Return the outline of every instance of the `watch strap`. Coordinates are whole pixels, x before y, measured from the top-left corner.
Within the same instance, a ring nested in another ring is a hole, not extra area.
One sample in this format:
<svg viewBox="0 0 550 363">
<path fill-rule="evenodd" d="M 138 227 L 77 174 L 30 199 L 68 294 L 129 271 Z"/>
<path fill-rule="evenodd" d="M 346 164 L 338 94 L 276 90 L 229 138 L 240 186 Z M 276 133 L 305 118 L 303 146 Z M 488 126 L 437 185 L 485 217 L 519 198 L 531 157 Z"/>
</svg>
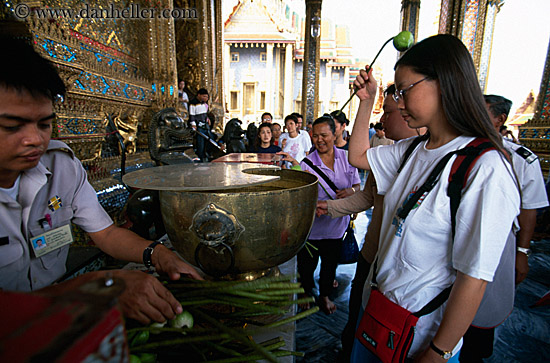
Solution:
<svg viewBox="0 0 550 363">
<path fill-rule="evenodd" d="M 531 252 L 532 251 L 528 248 L 520 247 L 518 245 L 517 250 L 517 251 L 523 253 L 527 256 L 530 256 Z"/>
<path fill-rule="evenodd" d="M 143 262 L 145 266 L 145 267 L 150 268 L 153 266 L 152 259 L 151 257 L 155 247 L 160 244 L 164 244 L 160 241 L 155 241 L 143 250 Z"/>
<path fill-rule="evenodd" d="M 433 342 L 434 341 L 430 341 L 430 348 L 433 350 L 443 358 L 447 360 L 451 358 L 452 356 L 452 351 L 444 351 L 438 348 Z"/>
</svg>

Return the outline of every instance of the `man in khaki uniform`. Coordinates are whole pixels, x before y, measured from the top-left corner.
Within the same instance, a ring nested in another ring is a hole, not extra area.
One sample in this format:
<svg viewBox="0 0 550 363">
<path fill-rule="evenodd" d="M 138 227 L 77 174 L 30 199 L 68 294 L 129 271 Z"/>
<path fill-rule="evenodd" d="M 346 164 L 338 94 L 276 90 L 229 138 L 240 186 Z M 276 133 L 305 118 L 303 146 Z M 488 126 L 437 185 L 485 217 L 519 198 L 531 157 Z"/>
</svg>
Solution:
<svg viewBox="0 0 550 363">
<path fill-rule="evenodd" d="M 71 221 L 86 231 L 101 250 L 118 259 L 144 263 L 155 267 L 157 272 L 166 274 L 172 279 L 178 279 L 183 275 L 201 278 L 196 271 L 168 249 L 160 244 L 145 240 L 132 232 L 115 226 L 98 201 L 94 190 L 88 182 L 84 169 L 67 145 L 58 141 L 50 141 L 52 122 L 56 116 L 53 110 L 53 100 L 65 94 L 65 86 L 52 65 L 36 53 L 30 45 L 18 40 L 0 38 L 0 44 L 6 55 L 0 59 L 0 283 L 0 289 L 16 291 L 38 291 L 45 293 L 61 293 L 88 281 L 107 276 L 105 271 L 92 272 L 75 278 L 67 282 L 50 286 L 64 274 L 68 249 L 72 239 L 69 229 Z M 182 310 L 181 305 L 156 278 L 139 271 L 113 270 L 112 277 L 123 279 L 127 288 L 119 298 L 123 312 L 128 317 L 147 323 L 152 320 L 162 322 L 173 317 Z"/>
<path fill-rule="evenodd" d="M 381 122 L 380 122 L 374 125 L 375 134 L 370 138 L 370 144 L 373 148 L 378 146 L 385 145 L 390 145 L 394 143 L 394 141 L 386 137 L 384 129 L 384 127 Z"/>
</svg>

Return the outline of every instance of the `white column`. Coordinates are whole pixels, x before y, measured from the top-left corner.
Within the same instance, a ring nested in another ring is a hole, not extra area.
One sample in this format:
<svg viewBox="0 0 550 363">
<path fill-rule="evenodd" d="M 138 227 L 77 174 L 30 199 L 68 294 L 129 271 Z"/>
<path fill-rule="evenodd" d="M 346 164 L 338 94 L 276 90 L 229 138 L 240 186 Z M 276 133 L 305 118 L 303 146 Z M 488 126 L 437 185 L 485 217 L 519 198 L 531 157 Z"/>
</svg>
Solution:
<svg viewBox="0 0 550 363">
<path fill-rule="evenodd" d="M 274 115 L 273 103 L 274 105 L 275 89 L 276 87 L 273 86 L 274 75 L 275 75 L 273 64 L 273 43 L 268 43 L 270 44 L 266 44 L 266 88 L 266 111 Z"/>
<path fill-rule="evenodd" d="M 284 111 L 283 118 L 292 112 L 293 92 L 293 76 L 294 72 L 293 63 L 293 48 L 292 44 L 286 44 L 285 60 L 285 64 L 284 87 Z"/>
<path fill-rule="evenodd" d="M 230 77 L 230 44 L 225 42 L 224 47 L 223 63 L 224 75 L 224 81 L 223 83 L 225 87 L 225 93 L 224 91 L 225 98 L 223 107 L 225 111 L 227 104 L 227 109 L 230 109 L 231 95 L 230 90 L 231 92 L 231 85 L 233 84 L 233 80 Z M 225 126 L 225 118 L 223 121 Z"/>
</svg>

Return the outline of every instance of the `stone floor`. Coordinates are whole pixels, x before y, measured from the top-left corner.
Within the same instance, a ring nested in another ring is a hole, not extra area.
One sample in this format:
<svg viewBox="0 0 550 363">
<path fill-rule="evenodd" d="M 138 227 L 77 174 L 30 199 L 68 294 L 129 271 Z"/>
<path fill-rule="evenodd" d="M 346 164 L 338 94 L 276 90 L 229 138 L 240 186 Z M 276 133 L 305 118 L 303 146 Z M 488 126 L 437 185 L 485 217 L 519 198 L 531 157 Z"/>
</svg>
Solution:
<svg viewBox="0 0 550 363">
<path fill-rule="evenodd" d="M 495 338 L 494 353 L 486 362 L 491 363 L 518 363 L 550 362 L 550 305 L 531 307 L 540 297 L 550 290 L 550 239 L 545 239 L 538 242 L 532 242 L 533 253 L 529 259 L 530 269 L 527 279 L 518 287 L 514 310 L 508 319 L 497 329 Z M 337 306 L 337 311 L 329 316 L 319 312 L 305 319 L 298 321 L 296 337 L 296 350 L 304 352 L 306 356 L 297 360 L 297 362 L 335 362 L 340 346 L 340 334 L 347 320 L 348 306 L 347 306 L 350 289 L 350 284 L 355 272 L 355 264 L 338 266 L 337 277 L 339 285 L 334 294 L 333 299 Z M 358 242 L 363 237 L 369 221 L 370 211 L 360 213 L 356 223 L 356 235 Z M 317 280 L 319 268 L 316 272 Z"/>
</svg>

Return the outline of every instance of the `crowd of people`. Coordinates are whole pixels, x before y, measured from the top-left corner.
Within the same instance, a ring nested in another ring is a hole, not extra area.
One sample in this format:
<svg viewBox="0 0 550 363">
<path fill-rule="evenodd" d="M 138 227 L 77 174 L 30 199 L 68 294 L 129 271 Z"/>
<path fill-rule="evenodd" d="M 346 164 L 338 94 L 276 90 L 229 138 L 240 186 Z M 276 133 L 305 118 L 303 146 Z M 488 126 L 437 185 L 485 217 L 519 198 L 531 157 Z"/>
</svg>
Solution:
<svg viewBox="0 0 550 363">
<path fill-rule="evenodd" d="M 389 362 L 396 353 L 420 362 L 476 362 L 491 355 L 494 327 L 502 323 L 513 309 L 514 287 L 524 279 L 528 271 L 529 246 L 535 225 L 536 209 L 549 206 L 538 158 L 528 149 L 509 139 L 510 133 L 503 128 L 512 104 L 502 96 L 482 94 L 470 54 L 458 37 L 437 34 L 414 45 L 395 64 L 395 82 L 384 90 L 383 116 L 378 124 L 369 123 L 379 87 L 370 70 L 361 70 L 354 83 L 360 101 L 353 131 L 348 140 L 346 115 L 338 110 L 322 116 L 304 128 L 302 115 L 295 113 L 285 116 L 283 128 L 266 111 L 259 126 L 248 133 L 246 151 L 281 155 L 283 166 L 315 174 L 319 178 L 317 211 L 308 240 L 297 255 L 299 278 L 306 295 L 314 296 L 314 270 L 321 259 L 318 303 L 323 312 L 330 315 L 337 309 L 330 297 L 336 285 L 335 277 L 344 234 L 354 214 L 374 207 L 373 214 L 357 264 L 350 297 L 348 322 L 342 334 L 342 362 Z M 1 58 L 0 69 L 10 69 L 0 77 L 0 138 L 5 146 L 0 153 L 0 212 L 4 217 L 0 227 L 0 290 L 36 291 L 47 295 L 63 292 L 91 279 L 104 276 L 104 272 L 89 273 L 64 283 L 54 284 L 64 273 L 70 239 L 57 243 L 52 253 L 41 252 L 70 221 L 80 226 L 104 252 L 116 258 L 144 263 L 176 280 L 182 275 L 201 278 L 197 271 L 160 243 L 146 240 L 125 229 L 116 227 L 101 206 L 81 164 L 67 145 L 50 139 L 56 99 L 65 93 L 65 85 L 52 65 L 21 40 L 2 39 L 3 48 L 13 56 Z M 181 306 L 158 280 L 143 272 L 115 270 L 110 272 L 125 281 L 127 288 L 119 299 L 125 316 L 144 322 L 167 320 L 182 310 Z M 189 126 L 197 131 L 196 152 L 201 161 L 208 161 L 206 143 L 213 136 L 206 89 L 200 89 L 190 100 L 183 81 L 179 85 L 181 101 L 189 116 Z M 414 337 L 382 327 L 385 319 L 409 327 L 399 316 L 415 316 Z M 369 171 L 364 190 L 360 190 L 359 169 Z M 243 137 L 245 133 L 236 119 L 234 137 Z M 379 315 L 381 310 L 397 312 Z"/>
</svg>

